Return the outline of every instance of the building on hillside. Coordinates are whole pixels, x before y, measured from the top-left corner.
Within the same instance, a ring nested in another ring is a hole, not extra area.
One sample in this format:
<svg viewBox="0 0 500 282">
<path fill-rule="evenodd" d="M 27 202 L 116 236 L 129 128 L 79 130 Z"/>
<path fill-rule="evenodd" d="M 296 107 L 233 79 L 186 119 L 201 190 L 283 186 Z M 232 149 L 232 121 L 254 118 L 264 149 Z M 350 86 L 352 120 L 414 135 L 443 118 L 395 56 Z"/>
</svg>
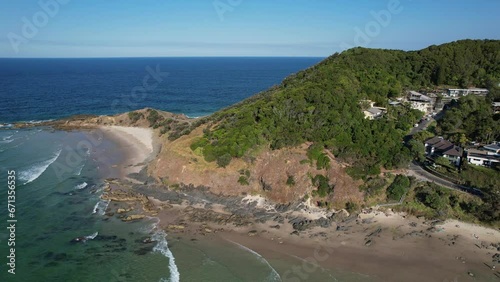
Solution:
<svg viewBox="0 0 500 282">
<path fill-rule="evenodd" d="M 480 96 L 486 96 L 489 92 L 489 90 L 481 88 L 471 88 L 467 89 L 447 89 L 447 94 L 452 97 L 466 96 L 470 94 L 472 94 Z"/>
<path fill-rule="evenodd" d="M 400 106 L 401 104 L 401 102 L 397 100 L 395 100 L 397 101 L 389 100 L 389 105 L 392 106 Z"/>
<path fill-rule="evenodd" d="M 421 111 L 425 113 L 429 113 L 433 111 L 435 99 L 433 99 L 430 97 L 421 93 L 414 91 L 409 91 L 408 96 L 408 100 L 410 103 L 411 108 L 414 109 Z"/>
<path fill-rule="evenodd" d="M 500 113 L 500 102 L 493 102 L 492 105 L 492 109 L 495 114 L 496 114 Z"/>
<path fill-rule="evenodd" d="M 442 137 L 436 136 L 425 141 L 425 145 L 426 155 L 433 157 L 437 157 L 441 156 L 447 159 L 452 163 L 457 166 L 461 165 L 460 164 L 463 152 L 462 148 L 453 144 L 453 143 L 447 140 Z"/>
<path fill-rule="evenodd" d="M 362 106 L 362 108 L 366 108 L 363 112 L 365 116 L 365 119 L 373 120 L 382 117 L 387 111 L 387 109 L 382 107 L 375 107 L 375 102 L 374 102 L 370 100 L 361 100 L 360 103 Z"/>
<path fill-rule="evenodd" d="M 377 119 L 381 117 L 385 114 L 386 110 L 386 108 L 378 107 L 372 107 L 365 110 L 363 111 L 366 120 L 367 119 L 372 120 Z"/>
<path fill-rule="evenodd" d="M 500 166 L 500 155 L 494 155 L 490 154 L 490 152 L 484 150 L 470 149 L 466 152 L 467 156 L 467 160 L 469 164 L 470 164 L 487 167 L 491 167 Z"/>
<path fill-rule="evenodd" d="M 500 157 L 500 145 L 498 143 L 494 143 L 492 144 L 486 145 L 482 147 L 483 151 L 485 151 L 490 155 L 499 155 Z"/>
</svg>

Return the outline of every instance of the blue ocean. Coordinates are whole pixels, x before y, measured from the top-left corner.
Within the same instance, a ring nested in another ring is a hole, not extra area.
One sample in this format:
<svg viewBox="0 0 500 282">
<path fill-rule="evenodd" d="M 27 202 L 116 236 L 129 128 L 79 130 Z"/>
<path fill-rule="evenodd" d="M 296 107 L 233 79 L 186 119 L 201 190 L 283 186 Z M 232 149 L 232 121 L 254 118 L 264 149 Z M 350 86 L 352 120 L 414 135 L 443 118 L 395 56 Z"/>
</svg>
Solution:
<svg viewBox="0 0 500 282">
<path fill-rule="evenodd" d="M 118 58 L 76 59 L 0 59 L 0 123 L 54 119 L 80 114 L 114 114 L 147 107 L 151 107 L 176 113 L 183 113 L 190 117 L 205 116 L 278 84 L 286 77 L 319 62 L 322 58 L 249 58 Z"/>
</svg>

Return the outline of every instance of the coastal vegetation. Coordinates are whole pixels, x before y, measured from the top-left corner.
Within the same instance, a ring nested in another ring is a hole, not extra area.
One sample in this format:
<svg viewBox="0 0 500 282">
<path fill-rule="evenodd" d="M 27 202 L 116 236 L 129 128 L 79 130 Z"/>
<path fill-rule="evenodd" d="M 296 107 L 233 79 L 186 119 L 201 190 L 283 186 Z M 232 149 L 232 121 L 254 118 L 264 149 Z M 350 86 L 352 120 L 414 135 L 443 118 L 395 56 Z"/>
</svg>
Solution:
<svg viewBox="0 0 500 282">
<path fill-rule="evenodd" d="M 418 216 L 423 216 L 430 219 L 442 219 L 453 218 L 473 222 L 481 222 L 493 225 L 498 224 L 498 220 L 500 216 L 498 197 L 496 203 L 488 199 L 481 199 L 468 194 L 441 187 L 433 183 L 425 182 L 419 184 L 409 192 L 399 210 L 405 211 Z"/>
<path fill-rule="evenodd" d="M 452 103 L 442 119 L 438 123 L 436 130 L 436 134 L 444 136 L 454 143 L 464 145 L 470 141 L 475 141 L 487 143 L 500 139 L 500 114 L 494 114 L 491 105 L 494 93 L 488 97 L 481 97 L 470 95 L 463 97 L 456 102 Z"/>
<path fill-rule="evenodd" d="M 432 87 L 443 84 L 464 86 L 489 86 L 500 77 L 497 65 L 500 47 L 500 41 L 482 40 L 464 40 L 411 52 L 355 48 L 333 55 L 317 65 L 289 77 L 280 85 L 221 111 L 204 120 L 206 129 L 203 138 L 193 144 L 192 149 L 200 148 L 207 161 L 216 161 L 222 158 L 224 165 L 229 158 L 241 158 L 251 149 L 260 146 L 268 146 L 273 149 L 299 145 L 309 141 L 313 143 L 309 157 L 320 168 L 328 165 L 319 148 L 329 150 L 339 159 L 350 164 L 349 174 L 360 179 L 379 173 L 381 167 L 388 169 L 404 167 L 412 157 L 411 152 L 401 141 L 407 132 L 422 114 L 408 108 L 390 109 L 385 117 L 375 120 L 365 120 L 359 102 L 363 99 L 369 99 L 382 106 L 387 105 L 388 98 L 398 97 L 405 89 Z"/>
<path fill-rule="evenodd" d="M 500 41 L 486 40 L 464 40 L 411 52 L 357 48 L 334 54 L 317 65 L 286 78 L 281 84 L 198 121 L 197 126 L 203 126 L 203 135 L 193 139 L 189 147 L 208 162 L 215 162 L 218 167 L 229 167 L 233 158 L 254 159 L 254 151 L 273 150 L 307 145 L 306 158 L 300 162 L 323 172 L 314 172 L 309 175 L 313 189 L 310 195 L 316 198 L 318 205 L 330 207 L 335 187 L 328 174 L 333 159 L 346 165 L 345 170 L 352 178 L 363 180 L 360 189 L 365 195 L 364 203 L 405 200 L 402 208 L 437 217 L 449 215 L 462 219 L 468 214 L 472 219 L 491 223 L 498 222 L 498 185 L 496 176 L 483 172 L 478 179 L 475 168 L 464 167 L 461 174 L 464 182 L 474 187 L 488 188 L 483 198 L 469 197 L 429 184 L 416 183 L 404 175 L 393 175 L 381 172 L 406 168 L 412 158 L 424 162 L 423 141 L 437 134 L 442 134 L 459 143 L 478 140 L 485 142 L 499 137 L 498 116 L 492 113 L 491 102 L 497 97 L 496 84 L 500 79 L 498 64 Z M 415 123 L 422 119 L 423 113 L 406 106 L 390 107 L 388 101 L 401 95 L 408 89 L 433 89 L 444 85 L 453 85 L 459 87 L 486 87 L 492 91 L 488 97 L 464 97 L 457 103 L 453 104 L 439 123 L 431 126 L 429 130 L 418 133 L 407 144 L 403 140 Z M 374 101 L 376 105 L 388 109 L 382 117 L 372 120 L 366 119 L 362 111 L 366 100 Z M 181 131 L 169 132 L 169 139 L 174 140 L 194 128 L 189 125 Z M 250 178 L 241 173 L 237 182 L 242 185 L 250 185 Z M 295 179 L 293 175 L 287 175 L 286 184 L 290 189 L 294 189 Z M 350 200 L 349 211 L 363 206 Z"/>
</svg>

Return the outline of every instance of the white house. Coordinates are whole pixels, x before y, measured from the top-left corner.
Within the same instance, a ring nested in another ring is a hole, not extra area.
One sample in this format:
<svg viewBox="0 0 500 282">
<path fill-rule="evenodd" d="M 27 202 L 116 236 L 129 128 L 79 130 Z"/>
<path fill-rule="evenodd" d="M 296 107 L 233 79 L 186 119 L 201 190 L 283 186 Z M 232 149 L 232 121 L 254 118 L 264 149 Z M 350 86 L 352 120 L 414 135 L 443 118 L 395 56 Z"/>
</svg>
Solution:
<svg viewBox="0 0 500 282">
<path fill-rule="evenodd" d="M 417 110 L 421 111 L 425 113 L 428 113 L 433 111 L 434 104 L 434 100 L 430 97 L 415 91 L 409 91 L 408 96 L 408 100 L 410 103 L 410 107 Z"/>
<path fill-rule="evenodd" d="M 468 152 L 467 157 L 467 161 L 471 164 L 488 167 L 499 165 L 500 165 L 500 156 L 484 154 L 480 154 Z"/>
<path fill-rule="evenodd" d="M 447 94 L 452 97 L 465 96 L 472 94 L 482 96 L 486 96 L 489 92 L 489 90 L 481 88 L 470 88 L 468 89 L 447 89 Z"/>
</svg>

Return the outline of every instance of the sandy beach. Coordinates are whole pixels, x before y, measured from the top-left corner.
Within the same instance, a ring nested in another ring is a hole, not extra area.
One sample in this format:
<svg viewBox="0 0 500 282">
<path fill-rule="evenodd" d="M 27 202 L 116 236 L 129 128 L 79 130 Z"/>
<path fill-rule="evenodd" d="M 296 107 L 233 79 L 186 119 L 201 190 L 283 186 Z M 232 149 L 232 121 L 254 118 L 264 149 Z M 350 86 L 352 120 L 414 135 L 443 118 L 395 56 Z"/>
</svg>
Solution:
<svg viewBox="0 0 500 282">
<path fill-rule="evenodd" d="M 130 127 L 120 126 L 100 126 L 99 129 L 103 131 L 108 137 L 119 144 L 120 149 L 125 155 L 126 161 L 121 164 L 122 178 L 131 173 L 138 173 L 151 159 L 155 150 L 155 146 L 157 146 L 157 141 L 155 140 L 153 131 L 149 128 Z"/>
</svg>

